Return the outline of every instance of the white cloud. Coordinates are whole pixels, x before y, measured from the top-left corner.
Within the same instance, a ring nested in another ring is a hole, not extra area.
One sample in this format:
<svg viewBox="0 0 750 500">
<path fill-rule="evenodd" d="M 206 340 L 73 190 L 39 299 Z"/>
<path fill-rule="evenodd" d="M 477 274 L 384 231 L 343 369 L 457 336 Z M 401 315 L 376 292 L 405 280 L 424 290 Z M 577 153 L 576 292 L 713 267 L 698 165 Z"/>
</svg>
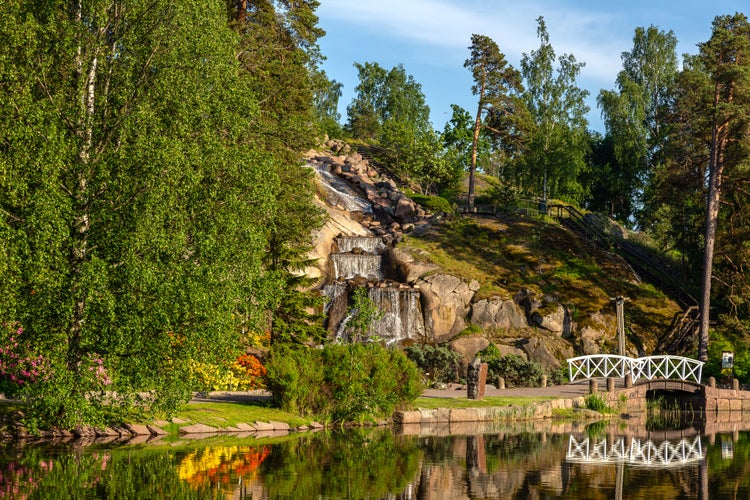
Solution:
<svg viewBox="0 0 750 500">
<path fill-rule="evenodd" d="M 318 9 L 319 15 L 350 27 L 355 32 L 363 30 L 368 32 L 368 37 L 378 33 L 390 38 L 422 46 L 421 54 L 433 60 L 424 62 L 454 66 L 458 60 L 461 65 L 468 54 L 467 48 L 473 33 L 485 34 L 496 41 L 511 63 L 518 66 L 522 53 L 530 52 L 540 45 L 536 35 L 536 20 L 539 15 L 544 15 L 552 45 L 557 54 L 572 53 L 578 61 L 586 62 L 585 73 L 592 79 L 614 82 L 614 77 L 621 67 L 620 53 L 629 47 L 631 28 L 617 27 L 617 17 L 610 13 L 592 11 L 590 6 L 560 8 L 557 4 L 547 4 L 540 0 L 520 3 L 467 0 L 460 2 L 451 2 L 444 0 L 359 0 L 355 3 L 348 0 L 324 0 Z"/>
</svg>

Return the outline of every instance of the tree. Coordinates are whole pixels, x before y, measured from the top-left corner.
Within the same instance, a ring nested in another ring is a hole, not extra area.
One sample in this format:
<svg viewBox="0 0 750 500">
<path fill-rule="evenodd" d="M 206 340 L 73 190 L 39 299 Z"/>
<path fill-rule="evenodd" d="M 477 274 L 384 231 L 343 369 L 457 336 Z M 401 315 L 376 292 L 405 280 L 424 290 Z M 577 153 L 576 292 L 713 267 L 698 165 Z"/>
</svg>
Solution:
<svg viewBox="0 0 750 500">
<path fill-rule="evenodd" d="M 742 13 L 731 16 L 720 16 L 714 19 L 711 40 L 700 45 L 700 56 L 711 77 L 713 88 L 713 103 L 711 111 L 711 135 L 708 168 L 707 204 L 705 226 L 703 266 L 700 303 L 701 321 L 699 337 L 699 359 L 705 362 L 708 358 L 709 328 L 712 271 L 721 197 L 726 170 L 742 165 L 748 158 L 748 145 L 746 139 L 750 117 L 748 106 L 750 102 L 750 23 Z"/>
<path fill-rule="evenodd" d="M 470 211 L 474 207 L 475 176 L 480 140 L 480 133 L 483 127 L 488 127 L 489 118 L 495 119 L 494 127 L 490 127 L 501 143 L 501 137 L 507 137 L 509 131 L 513 128 L 507 118 L 518 116 L 519 101 L 513 97 L 522 91 L 520 75 L 506 60 L 496 43 L 488 36 L 473 34 L 470 48 L 470 56 L 463 65 L 472 72 L 474 84 L 471 91 L 478 97 L 477 110 L 474 121 L 471 154 L 469 168 L 469 183 L 467 204 Z"/>
<path fill-rule="evenodd" d="M 316 115 L 327 126 L 333 126 L 340 88 L 318 71 L 317 65 L 321 58 L 316 40 L 324 33 L 317 25 L 317 1 L 262 0 L 251 2 L 242 1 L 230 3 L 230 25 L 239 36 L 240 46 L 239 58 L 243 79 L 257 102 L 258 111 L 247 125 L 243 139 L 270 154 L 273 160 L 268 171 L 269 176 L 279 178 L 269 195 L 276 200 L 275 209 L 269 215 L 265 225 L 266 250 L 264 260 L 269 288 L 279 291 L 270 298 L 268 325 L 273 343 L 285 340 L 305 341 L 305 333 L 318 337 L 320 329 L 315 327 L 316 317 L 306 312 L 318 302 L 315 293 L 309 290 L 311 284 L 300 273 L 308 263 L 307 255 L 312 246 L 312 231 L 322 224 L 322 214 L 312 201 L 313 191 L 312 172 L 301 165 L 300 152 L 312 147 L 316 131 Z"/>
<path fill-rule="evenodd" d="M 334 80 L 329 80 L 323 70 L 315 74 L 316 80 L 316 89 L 314 93 L 314 101 L 317 118 L 322 132 L 332 136 L 340 136 L 343 131 L 339 123 L 341 116 L 338 110 L 338 103 L 342 93 L 343 84 Z"/>
<path fill-rule="evenodd" d="M 0 63 L 0 118 L 16 126 L 0 129 L 0 233 L 8 263 L 4 267 L 0 323 L 22 322 L 25 347 L 38 346 L 52 367 L 52 378 L 34 388 L 31 410 L 47 422 L 70 427 L 88 421 L 102 421 L 101 405 L 106 403 L 111 411 L 137 404 L 152 411 L 172 412 L 189 397 L 191 360 L 226 361 L 237 354 L 240 327 L 262 328 L 283 284 L 266 266 L 271 237 L 278 222 L 298 216 L 275 197 L 283 188 L 279 156 L 259 150 L 255 145 L 277 143 L 258 131 L 264 120 L 257 82 L 251 82 L 237 61 L 240 47 L 236 33 L 227 28 L 226 10 L 212 1 L 97 1 L 45 4 L 10 2 L 0 6 L 0 37 L 4 48 Z M 104 401 L 99 395 L 107 383 L 121 398 Z M 140 402 L 131 397 L 138 391 L 151 391 L 152 399 Z"/>
<path fill-rule="evenodd" d="M 363 64 L 355 63 L 355 67 L 358 69 L 359 83 L 355 89 L 356 94 L 347 109 L 349 129 L 355 137 L 367 139 L 379 140 L 384 129 L 388 127 L 407 129 L 419 132 L 431 129 L 429 118 L 430 111 L 420 85 L 412 76 L 407 74 L 403 66 L 399 65 L 389 70 L 384 69 L 377 63 L 367 63 Z"/>
<path fill-rule="evenodd" d="M 676 39 L 672 31 L 666 33 L 651 25 L 646 31 L 643 27 L 636 28 L 633 40 L 633 50 L 622 53 L 623 69 L 617 76 L 617 91 L 601 91 L 598 97 L 598 103 L 603 115 L 608 135 L 612 137 L 614 157 L 618 161 L 610 165 L 616 169 L 611 172 L 618 179 L 619 189 L 630 196 L 629 211 L 621 214 L 622 220 L 632 222 L 637 210 L 643 206 L 645 192 L 648 187 L 653 170 L 663 161 L 663 150 L 667 132 L 665 125 L 665 114 L 668 108 L 671 91 L 677 72 Z M 639 217 L 642 226 L 646 221 L 644 217 Z"/>
<path fill-rule="evenodd" d="M 525 85 L 524 100 L 533 120 L 533 129 L 527 142 L 523 163 L 525 169 L 522 173 L 526 185 L 537 189 L 541 188 L 542 197 L 545 201 L 549 195 L 566 197 L 572 200 L 581 200 L 583 193 L 578 178 L 585 167 L 585 158 L 587 151 L 587 121 L 585 116 L 589 109 L 585 102 L 588 92 L 576 86 L 576 79 L 584 64 L 577 62 L 574 56 L 565 54 L 557 58 L 558 68 L 554 69 L 555 53 L 551 45 L 543 18 L 539 16 L 537 33 L 541 43 L 538 49 L 522 56 L 521 71 Z M 541 180 L 536 173 L 541 171 Z"/>
</svg>

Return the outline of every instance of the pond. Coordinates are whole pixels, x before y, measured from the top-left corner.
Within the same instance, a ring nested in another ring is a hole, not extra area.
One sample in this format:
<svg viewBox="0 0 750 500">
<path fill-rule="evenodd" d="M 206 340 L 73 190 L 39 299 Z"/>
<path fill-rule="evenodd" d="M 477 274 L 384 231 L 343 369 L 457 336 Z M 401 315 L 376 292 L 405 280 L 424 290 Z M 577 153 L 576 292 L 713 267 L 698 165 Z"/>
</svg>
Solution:
<svg viewBox="0 0 750 500">
<path fill-rule="evenodd" d="M 746 430 L 705 435 L 689 427 L 678 431 L 646 431 L 643 427 L 620 421 L 612 424 L 554 424 L 534 422 L 518 425 L 486 425 L 469 428 L 373 429 L 293 434 L 267 438 L 225 436 L 201 439 L 169 438 L 136 445 L 73 442 L 35 445 L 5 442 L 0 457 L 0 498 L 74 498 L 201 499 L 205 498 L 264 499 L 407 499 L 542 498 L 595 499 L 750 498 L 750 434 Z"/>
</svg>

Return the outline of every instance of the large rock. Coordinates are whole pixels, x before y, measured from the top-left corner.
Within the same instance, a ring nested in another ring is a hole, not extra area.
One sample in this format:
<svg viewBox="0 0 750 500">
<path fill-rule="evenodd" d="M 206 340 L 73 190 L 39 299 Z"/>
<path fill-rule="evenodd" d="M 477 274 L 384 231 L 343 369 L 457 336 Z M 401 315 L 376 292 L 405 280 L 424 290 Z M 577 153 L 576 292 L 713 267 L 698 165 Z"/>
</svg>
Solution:
<svg viewBox="0 0 750 500">
<path fill-rule="evenodd" d="M 469 305 L 474 294 L 479 288 L 479 284 L 475 279 L 468 283 L 460 278 L 446 274 L 433 274 L 418 280 L 416 285 L 421 290 L 425 320 L 425 324 L 428 335 L 438 342 L 447 340 L 461 332 L 467 325 L 465 320 L 469 311 Z"/>
<path fill-rule="evenodd" d="M 479 300 L 471 306 L 471 323 L 480 326 L 485 330 L 504 331 L 522 329 L 529 325 L 523 310 L 518 306 L 514 300 L 497 298 Z"/>
<path fill-rule="evenodd" d="M 572 335 L 572 321 L 567 308 L 560 304 L 546 298 L 546 307 L 534 310 L 530 316 L 530 320 L 534 325 L 556 334 L 566 337 Z"/>
<path fill-rule="evenodd" d="M 557 369 L 561 366 L 561 362 L 556 357 L 553 352 L 552 346 L 548 345 L 544 338 L 534 337 L 520 342 L 520 347 L 528 354 L 528 359 L 539 363 L 546 368 Z"/>
<path fill-rule="evenodd" d="M 430 272 L 437 270 L 439 267 L 431 263 L 418 260 L 409 252 L 397 247 L 393 247 L 388 250 L 389 259 L 395 269 L 403 281 L 411 285 L 415 284 L 419 278 Z"/>
<path fill-rule="evenodd" d="M 417 218 L 417 208 L 415 203 L 409 198 L 405 196 L 400 196 L 396 202 L 394 213 L 396 218 L 405 223 L 412 222 Z"/>
<path fill-rule="evenodd" d="M 588 324 L 584 326 L 580 329 L 580 336 L 581 346 L 584 354 L 601 354 L 600 346 L 605 337 L 607 331 L 616 332 L 616 317 L 611 315 L 607 316 L 597 313 L 590 316 Z"/>
<path fill-rule="evenodd" d="M 462 337 L 454 340 L 449 343 L 449 348 L 462 356 L 463 362 L 461 365 L 461 371 L 465 374 L 467 365 L 473 361 L 478 353 L 484 349 L 490 344 L 489 340 L 483 337 Z"/>
</svg>

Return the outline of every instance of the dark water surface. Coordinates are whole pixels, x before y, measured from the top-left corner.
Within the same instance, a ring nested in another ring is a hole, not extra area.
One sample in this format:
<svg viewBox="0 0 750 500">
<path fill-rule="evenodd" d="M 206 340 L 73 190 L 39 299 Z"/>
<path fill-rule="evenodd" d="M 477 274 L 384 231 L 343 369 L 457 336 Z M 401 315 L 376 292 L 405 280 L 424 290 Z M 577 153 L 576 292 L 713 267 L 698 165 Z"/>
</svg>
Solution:
<svg viewBox="0 0 750 500">
<path fill-rule="evenodd" d="M 423 429 L 404 434 L 385 429 L 309 433 L 270 438 L 217 437 L 199 440 L 167 439 L 138 445 L 63 443 L 40 445 L 5 443 L 0 451 L 0 498 L 119 498 L 330 499 L 525 499 L 529 498 L 602 499 L 623 498 L 652 500 L 686 498 L 707 499 L 750 498 L 750 432 L 740 431 L 703 435 L 692 429 L 656 433 L 622 422 L 610 424 L 544 426 L 541 422 L 512 426 L 463 427 L 446 436 L 446 429 Z"/>
</svg>

